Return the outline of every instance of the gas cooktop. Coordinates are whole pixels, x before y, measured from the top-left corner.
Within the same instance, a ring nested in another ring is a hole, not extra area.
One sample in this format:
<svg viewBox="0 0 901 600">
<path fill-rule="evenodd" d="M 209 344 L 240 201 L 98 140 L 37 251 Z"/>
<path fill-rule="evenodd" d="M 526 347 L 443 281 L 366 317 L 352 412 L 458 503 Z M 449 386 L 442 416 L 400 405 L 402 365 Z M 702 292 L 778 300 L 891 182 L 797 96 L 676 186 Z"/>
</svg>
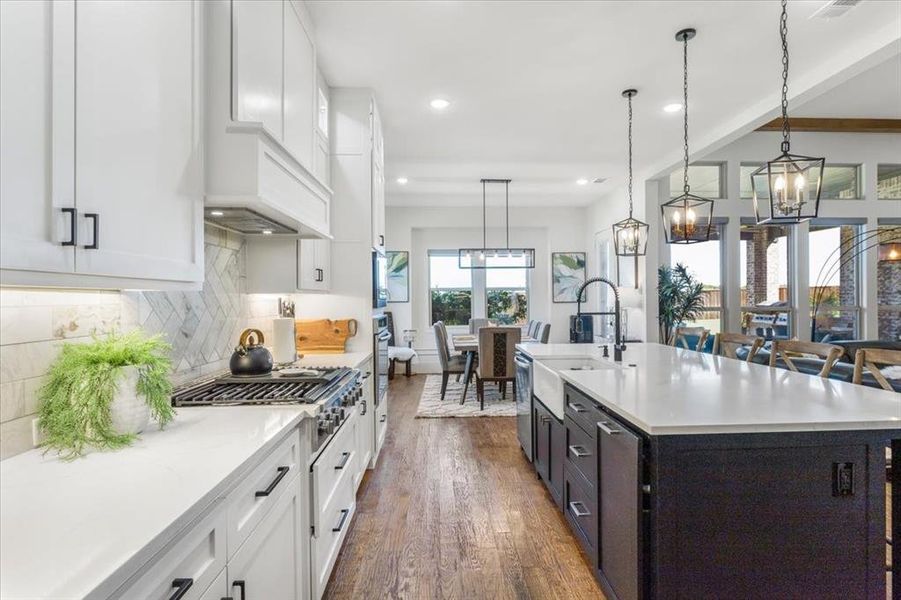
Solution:
<svg viewBox="0 0 901 600">
<path fill-rule="evenodd" d="M 340 393 L 342 389 L 356 382 L 359 372 L 352 369 L 342 368 L 326 368 L 284 369 L 260 376 L 239 376 L 226 375 L 215 379 L 193 384 L 177 390 L 172 398 L 173 406 L 230 405 L 293 403 L 314 403 Z"/>
</svg>

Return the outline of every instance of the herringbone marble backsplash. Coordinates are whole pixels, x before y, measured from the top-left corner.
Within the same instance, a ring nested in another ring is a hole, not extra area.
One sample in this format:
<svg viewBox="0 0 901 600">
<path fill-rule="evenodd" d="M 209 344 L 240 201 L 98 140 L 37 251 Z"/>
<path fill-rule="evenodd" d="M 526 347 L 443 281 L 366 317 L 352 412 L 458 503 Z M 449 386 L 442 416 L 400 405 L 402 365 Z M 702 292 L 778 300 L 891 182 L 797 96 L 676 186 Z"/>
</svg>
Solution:
<svg viewBox="0 0 901 600">
<path fill-rule="evenodd" d="M 268 338 L 271 333 L 271 319 L 277 315 L 277 296 L 244 294 L 244 255 L 242 237 L 209 227 L 205 231 L 205 282 L 200 292 L 173 292 L 139 291 L 117 292 L 95 291 L 76 292 L 5 288 L 0 291 L 0 460 L 33 447 L 31 423 L 37 410 L 37 393 L 44 375 L 64 342 L 89 341 L 93 335 L 140 327 L 152 334 L 161 333 L 172 346 L 173 380 L 176 385 L 227 369 L 230 356 L 241 331 L 247 327 L 259 328 Z"/>
</svg>

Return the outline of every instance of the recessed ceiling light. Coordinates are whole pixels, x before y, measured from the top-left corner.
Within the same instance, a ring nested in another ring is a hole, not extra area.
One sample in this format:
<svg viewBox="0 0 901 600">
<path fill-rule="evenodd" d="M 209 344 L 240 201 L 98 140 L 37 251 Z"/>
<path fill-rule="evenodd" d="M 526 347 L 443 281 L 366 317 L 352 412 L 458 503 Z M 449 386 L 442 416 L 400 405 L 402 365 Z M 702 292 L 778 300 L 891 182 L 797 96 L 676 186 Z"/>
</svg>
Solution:
<svg viewBox="0 0 901 600">
<path fill-rule="evenodd" d="M 262 232 L 263 235 L 270 235 L 274 232 L 272 230 L 268 229 L 263 229 Z"/>
<path fill-rule="evenodd" d="M 223 211 L 215 210 L 214 210 L 210 212 L 210 215 L 214 217 L 220 217 L 224 215 Z"/>
<path fill-rule="evenodd" d="M 406 185 L 408 182 L 408 178 L 406 177 L 398 177 L 396 180 L 397 183 L 401 185 Z"/>
<path fill-rule="evenodd" d="M 680 103 L 673 103 L 663 106 L 663 110 L 668 113 L 673 113 L 681 111 L 684 106 Z"/>
<path fill-rule="evenodd" d="M 430 101 L 430 106 L 434 109 L 438 110 L 442 110 L 446 109 L 450 106 L 450 102 L 448 100 L 441 98 L 435 98 Z"/>
<path fill-rule="evenodd" d="M 585 178 L 581 178 L 577 180 L 576 183 L 581 186 L 587 185 L 589 182 L 589 180 Z"/>
</svg>

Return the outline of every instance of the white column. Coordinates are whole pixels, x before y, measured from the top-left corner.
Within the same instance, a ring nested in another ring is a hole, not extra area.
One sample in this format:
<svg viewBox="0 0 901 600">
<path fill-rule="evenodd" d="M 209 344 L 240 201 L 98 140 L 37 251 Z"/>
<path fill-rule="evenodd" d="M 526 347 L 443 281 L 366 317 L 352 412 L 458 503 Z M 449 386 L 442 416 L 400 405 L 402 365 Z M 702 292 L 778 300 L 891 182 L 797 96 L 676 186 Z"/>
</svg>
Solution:
<svg viewBox="0 0 901 600">
<path fill-rule="evenodd" d="M 794 275 L 789 272 L 789 284 L 791 288 L 796 309 L 793 333 L 799 340 L 810 341 L 811 335 L 809 288 L 810 281 L 809 264 L 809 222 L 804 222 L 794 227 L 791 234 L 793 238 L 789 246 L 794 258 Z"/>
</svg>

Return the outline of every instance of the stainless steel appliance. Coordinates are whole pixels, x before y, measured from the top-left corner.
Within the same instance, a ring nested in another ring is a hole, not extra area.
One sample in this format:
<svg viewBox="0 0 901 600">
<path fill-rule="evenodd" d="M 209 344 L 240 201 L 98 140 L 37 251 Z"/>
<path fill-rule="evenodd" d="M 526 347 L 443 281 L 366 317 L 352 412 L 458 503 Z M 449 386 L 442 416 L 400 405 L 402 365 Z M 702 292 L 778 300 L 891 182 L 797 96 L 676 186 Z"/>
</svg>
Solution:
<svg viewBox="0 0 901 600">
<path fill-rule="evenodd" d="M 517 431 L 520 444 L 529 461 L 533 461 L 533 426 L 532 422 L 533 368 L 532 359 L 521 352 L 517 352 L 514 359 L 516 370 L 516 393 L 515 397 L 516 405 Z"/>
<path fill-rule="evenodd" d="M 387 305 L 388 297 L 388 287 L 387 258 L 385 254 L 374 250 L 372 253 L 372 262 L 373 308 L 382 308 Z"/>
<path fill-rule="evenodd" d="M 363 379 L 359 370 L 341 367 L 336 368 L 286 369 L 255 377 L 224 376 L 177 389 L 171 400 L 174 406 L 222 406 L 268 404 L 320 404 L 321 410 L 317 417 L 317 430 L 312 449 L 314 454 L 324 447 L 343 424 L 352 409 L 363 396 Z"/>
<path fill-rule="evenodd" d="M 373 318 L 374 344 L 373 349 L 375 381 L 374 398 L 375 407 L 378 407 L 387 392 L 388 386 L 388 373 L 389 369 L 388 348 L 391 335 L 388 326 L 388 318 L 384 314 Z"/>
</svg>

